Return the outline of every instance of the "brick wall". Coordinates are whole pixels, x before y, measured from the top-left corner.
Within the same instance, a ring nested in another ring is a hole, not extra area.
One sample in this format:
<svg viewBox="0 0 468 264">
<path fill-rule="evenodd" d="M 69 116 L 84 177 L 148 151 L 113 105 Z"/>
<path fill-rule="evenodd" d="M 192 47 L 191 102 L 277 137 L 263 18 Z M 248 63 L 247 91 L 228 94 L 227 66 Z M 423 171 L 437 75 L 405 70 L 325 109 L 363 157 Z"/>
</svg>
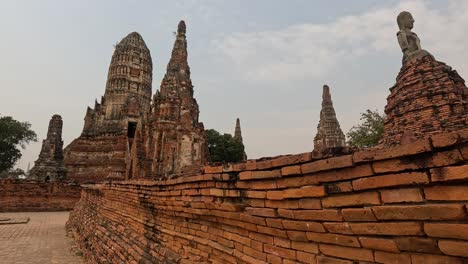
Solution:
<svg viewBox="0 0 468 264">
<path fill-rule="evenodd" d="M 80 198 L 80 185 L 61 182 L 54 182 L 46 183 L 33 181 L 5 179 L 0 181 L 0 212 L 29 211 L 53 211 L 72 210 L 74 206 Z"/>
<path fill-rule="evenodd" d="M 221 167 L 206 167 L 203 175 L 164 181 L 136 181 L 116 182 L 85 186 L 80 200 L 71 215 L 67 226 L 72 230 L 80 248 L 91 263 L 321 263 L 414 263 L 468 263 L 468 129 L 455 133 L 445 134 L 395 147 L 375 150 L 361 151 L 334 157 L 319 157 L 307 153 L 253 161 Z"/>
</svg>

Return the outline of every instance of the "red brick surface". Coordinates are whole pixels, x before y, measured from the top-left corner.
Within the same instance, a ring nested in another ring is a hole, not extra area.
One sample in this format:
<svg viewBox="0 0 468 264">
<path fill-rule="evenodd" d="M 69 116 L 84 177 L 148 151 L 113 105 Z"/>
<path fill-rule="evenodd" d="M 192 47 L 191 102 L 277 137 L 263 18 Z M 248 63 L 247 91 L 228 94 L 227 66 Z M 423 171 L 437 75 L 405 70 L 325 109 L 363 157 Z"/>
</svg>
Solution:
<svg viewBox="0 0 468 264">
<path fill-rule="evenodd" d="M 80 198 L 81 189 L 79 185 L 65 182 L 51 182 L 47 183 L 43 182 L 20 180 L 13 180 L 7 179 L 5 180 L 0 180 L 0 212 L 14 212 L 37 211 L 59 211 L 72 210 L 74 206 Z"/>
<path fill-rule="evenodd" d="M 466 223 L 468 217 L 466 192 L 468 163 L 455 153 L 466 145 L 465 130 L 460 130 L 457 135 L 439 135 L 432 141 L 438 145 L 429 151 L 424 143 L 418 143 L 413 146 L 393 147 L 356 162 L 354 155 L 326 158 L 304 155 L 285 156 L 266 161 L 251 161 L 232 165 L 228 177 L 219 172 L 221 167 L 206 169 L 203 175 L 160 181 L 146 180 L 124 181 L 84 186 L 82 196 L 71 215 L 67 227 L 72 230 L 77 243 L 90 263 L 213 263 L 345 263 L 467 263 L 468 234 Z M 413 165 L 397 171 L 384 164 L 402 164 L 410 156 Z M 373 163 L 380 164 L 379 172 L 372 172 Z M 246 164 L 255 164 L 247 168 Z"/>
</svg>

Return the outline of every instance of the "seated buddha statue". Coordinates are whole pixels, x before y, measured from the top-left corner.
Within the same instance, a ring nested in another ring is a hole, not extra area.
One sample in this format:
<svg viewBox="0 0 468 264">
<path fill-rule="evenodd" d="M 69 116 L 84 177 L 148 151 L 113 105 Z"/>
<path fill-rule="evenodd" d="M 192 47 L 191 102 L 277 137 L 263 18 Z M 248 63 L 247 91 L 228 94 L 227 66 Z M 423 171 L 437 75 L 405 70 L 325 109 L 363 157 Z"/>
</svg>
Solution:
<svg viewBox="0 0 468 264">
<path fill-rule="evenodd" d="M 415 21 L 410 12 L 404 11 L 398 15 L 397 19 L 397 23 L 400 30 L 397 34 L 398 41 L 403 53 L 403 65 L 408 61 L 425 56 L 426 55 L 430 55 L 433 59 L 433 56 L 428 52 L 422 49 L 421 50 L 420 40 L 416 33 L 411 31 L 414 25 Z"/>
</svg>

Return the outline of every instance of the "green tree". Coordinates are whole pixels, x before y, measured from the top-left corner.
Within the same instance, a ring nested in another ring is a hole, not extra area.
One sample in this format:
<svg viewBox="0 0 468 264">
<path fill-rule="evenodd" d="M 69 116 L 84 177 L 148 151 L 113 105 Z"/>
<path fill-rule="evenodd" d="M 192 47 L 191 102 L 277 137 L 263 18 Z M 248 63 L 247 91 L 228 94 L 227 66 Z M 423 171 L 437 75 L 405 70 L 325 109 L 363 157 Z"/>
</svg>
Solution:
<svg viewBox="0 0 468 264">
<path fill-rule="evenodd" d="M 37 136 L 35 132 L 31 130 L 31 125 L 27 122 L 20 122 L 16 120 L 9 116 L 0 117 L 0 172 L 7 171 L 11 169 L 14 165 L 21 157 L 21 153 L 20 148 L 24 149 L 26 145 L 30 142 L 37 142 Z"/>
<path fill-rule="evenodd" d="M 361 124 L 352 127 L 347 134 L 349 140 L 348 142 L 350 146 L 365 148 L 376 146 L 383 134 L 384 128 L 384 115 L 381 115 L 377 110 L 373 111 L 368 109 L 365 113 L 361 113 Z"/>
<path fill-rule="evenodd" d="M 243 160 L 244 148 L 243 144 L 234 139 L 231 134 L 224 134 L 222 135 L 217 131 L 213 129 L 210 129 L 205 131 L 207 139 L 209 155 L 212 162 L 238 162 Z"/>
</svg>

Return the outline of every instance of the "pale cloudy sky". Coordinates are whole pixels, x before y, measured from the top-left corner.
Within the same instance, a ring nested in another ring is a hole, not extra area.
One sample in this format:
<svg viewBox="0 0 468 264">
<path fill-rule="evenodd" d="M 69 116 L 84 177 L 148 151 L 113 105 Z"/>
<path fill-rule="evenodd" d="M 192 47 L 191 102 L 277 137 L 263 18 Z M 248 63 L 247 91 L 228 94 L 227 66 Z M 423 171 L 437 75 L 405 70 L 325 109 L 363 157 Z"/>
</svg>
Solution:
<svg viewBox="0 0 468 264">
<path fill-rule="evenodd" d="M 258 1 L 244 0 L 138 1 L 90 0 L 82 1 L 44 0 L 38 1 L 0 0 L 0 115 L 12 115 L 16 120 L 29 121 L 41 140 L 45 137 L 49 118 L 56 113 L 62 115 L 64 122 L 63 137 L 66 145 L 81 133 L 86 108 L 104 93 L 107 71 L 115 43 L 132 31 L 141 33 L 151 51 L 154 65 L 153 92 L 158 89 L 170 54 L 174 39 L 172 34 L 181 18 L 187 22 L 189 57 L 196 98 L 200 106 L 200 120 L 209 128 L 233 134 L 236 116 L 241 119 L 244 141 L 249 158 L 253 158 L 311 151 L 319 117 L 322 86 L 326 83 L 330 86 L 337 116 L 345 133 L 359 121 L 360 113 L 370 108 L 383 111 L 389 91 L 401 66 L 401 52 L 396 39 L 396 15 L 403 10 L 411 11 L 416 21 L 414 31 L 419 35 L 423 46 L 438 59 L 457 69 L 462 76 L 468 76 L 468 62 L 465 50 L 468 43 L 468 1 L 459 0 L 447 1 L 391 1 L 369 0 L 354 1 L 266 0 Z M 25 169 L 30 161 L 32 166 L 39 153 L 41 142 L 28 145 L 18 166 Z"/>
</svg>

